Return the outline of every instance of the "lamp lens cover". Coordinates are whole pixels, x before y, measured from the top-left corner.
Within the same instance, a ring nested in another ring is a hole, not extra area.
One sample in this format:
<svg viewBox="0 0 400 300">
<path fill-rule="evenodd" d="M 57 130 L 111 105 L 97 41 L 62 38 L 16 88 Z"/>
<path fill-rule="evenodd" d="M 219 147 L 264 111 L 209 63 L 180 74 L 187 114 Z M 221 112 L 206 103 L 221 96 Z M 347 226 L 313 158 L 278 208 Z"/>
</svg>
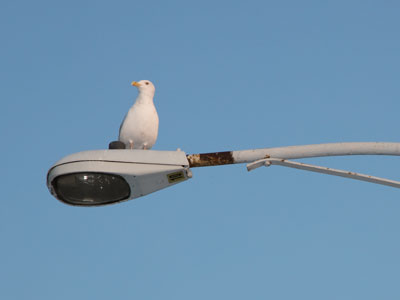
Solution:
<svg viewBox="0 0 400 300">
<path fill-rule="evenodd" d="M 103 205 L 121 201 L 128 198 L 130 195 L 130 187 L 124 178 L 118 175 L 112 174 L 92 172 L 80 172 L 78 173 L 74 173 L 62 175 L 55 178 L 52 183 L 55 192 L 58 198 L 64 202 L 74 205 L 86 206 Z"/>
</svg>

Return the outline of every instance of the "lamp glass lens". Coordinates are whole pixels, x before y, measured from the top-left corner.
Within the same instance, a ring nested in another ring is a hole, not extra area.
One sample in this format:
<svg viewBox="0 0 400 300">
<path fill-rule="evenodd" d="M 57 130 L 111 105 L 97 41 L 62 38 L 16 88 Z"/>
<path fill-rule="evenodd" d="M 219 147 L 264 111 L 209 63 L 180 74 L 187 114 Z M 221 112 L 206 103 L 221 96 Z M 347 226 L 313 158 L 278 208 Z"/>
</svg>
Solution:
<svg viewBox="0 0 400 300">
<path fill-rule="evenodd" d="M 103 205 L 121 201 L 128 198 L 130 194 L 130 187 L 123 177 L 113 174 L 89 172 L 83 172 L 79 173 L 75 173 L 62 175 L 55 178 L 53 182 L 53 186 L 56 194 L 59 199 L 69 204 L 85 206 Z"/>
</svg>

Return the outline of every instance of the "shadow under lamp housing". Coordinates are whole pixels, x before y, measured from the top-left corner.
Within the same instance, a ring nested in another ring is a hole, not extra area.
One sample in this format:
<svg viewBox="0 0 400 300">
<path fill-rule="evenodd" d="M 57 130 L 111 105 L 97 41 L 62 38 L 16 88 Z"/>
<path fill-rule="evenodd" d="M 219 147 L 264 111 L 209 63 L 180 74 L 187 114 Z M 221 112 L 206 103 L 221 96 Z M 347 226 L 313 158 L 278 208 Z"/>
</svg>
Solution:
<svg viewBox="0 0 400 300">
<path fill-rule="evenodd" d="M 137 198 L 184 181 L 192 177 L 187 157 L 183 151 L 165 151 L 119 149 L 121 150 L 98 150 L 81 152 L 67 156 L 54 164 L 47 173 L 47 185 L 52 195 L 66 204 L 82 206 L 97 206 L 111 204 Z"/>
</svg>

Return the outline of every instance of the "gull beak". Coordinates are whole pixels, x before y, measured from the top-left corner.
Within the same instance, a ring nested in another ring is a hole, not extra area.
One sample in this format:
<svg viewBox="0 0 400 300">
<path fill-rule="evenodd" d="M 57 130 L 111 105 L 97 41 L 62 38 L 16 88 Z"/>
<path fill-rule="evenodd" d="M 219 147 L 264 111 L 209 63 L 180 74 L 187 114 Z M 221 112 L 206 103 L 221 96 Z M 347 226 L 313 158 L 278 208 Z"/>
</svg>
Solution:
<svg viewBox="0 0 400 300">
<path fill-rule="evenodd" d="M 140 85 L 138 82 L 134 81 L 130 84 L 133 86 L 139 87 Z"/>
</svg>

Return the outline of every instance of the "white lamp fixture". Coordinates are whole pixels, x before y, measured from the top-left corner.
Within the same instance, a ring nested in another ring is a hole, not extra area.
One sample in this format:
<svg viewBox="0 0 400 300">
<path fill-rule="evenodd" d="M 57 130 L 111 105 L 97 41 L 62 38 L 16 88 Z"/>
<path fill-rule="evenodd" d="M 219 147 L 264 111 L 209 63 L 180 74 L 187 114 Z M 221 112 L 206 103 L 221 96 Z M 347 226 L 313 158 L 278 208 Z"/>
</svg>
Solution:
<svg viewBox="0 0 400 300">
<path fill-rule="evenodd" d="M 137 198 L 184 181 L 192 177 L 190 168 L 242 163 L 247 163 L 247 169 L 250 171 L 262 166 L 278 165 L 315 172 L 344 177 L 400 188 L 400 182 L 383 178 L 347 171 L 339 170 L 292 161 L 287 159 L 293 159 L 328 156 L 363 155 L 391 155 L 400 156 L 400 143 L 366 142 L 368 143 L 336 143 L 259 149 L 238 151 L 230 151 L 187 155 L 182 151 L 129 150 L 125 149 L 99 150 L 82 152 L 70 155 L 60 160 L 49 169 L 47 176 L 47 185 L 52 195 L 63 202 L 68 204 L 82 206 L 95 206 L 111 204 Z"/>
<path fill-rule="evenodd" d="M 56 198 L 67 204 L 83 206 L 94 206 L 110 204 L 137 198 L 186 180 L 191 177 L 188 160 L 184 152 L 180 151 L 125 150 L 98 150 L 77 153 L 68 156 L 59 161 L 48 171 L 47 184 L 50 191 Z"/>
</svg>

